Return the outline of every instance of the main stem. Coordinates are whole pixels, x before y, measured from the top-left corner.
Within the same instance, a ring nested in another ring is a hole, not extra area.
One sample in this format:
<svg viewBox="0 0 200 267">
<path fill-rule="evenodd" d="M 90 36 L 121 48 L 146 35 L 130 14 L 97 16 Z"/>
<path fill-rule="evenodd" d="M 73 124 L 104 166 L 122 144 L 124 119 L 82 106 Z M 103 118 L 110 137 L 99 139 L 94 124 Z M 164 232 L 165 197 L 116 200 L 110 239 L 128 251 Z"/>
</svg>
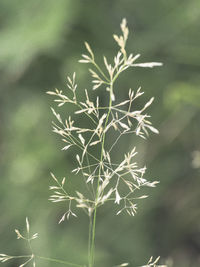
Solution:
<svg viewBox="0 0 200 267">
<path fill-rule="evenodd" d="M 91 245 L 89 255 L 89 267 L 93 267 L 94 265 L 94 258 L 95 240 L 96 221 L 97 207 L 97 203 L 99 187 L 101 172 L 101 167 L 103 167 L 100 164 L 99 171 L 98 178 L 98 182 L 97 186 L 95 204 L 93 213 L 92 215 L 91 213 L 92 220 L 92 224 L 90 224 L 91 229 L 89 229 L 90 234 L 91 233 L 89 237 L 91 236 L 91 241 L 89 240 L 89 244 Z M 112 98 L 113 84 L 114 83 L 110 82 L 110 93 L 109 104 L 109 108 L 105 123 L 104 128 L 105 129 L 107 125 L 109 118 L 111 110 L 112 104 Z M 105 133 L 103 133 L 102 143 L 101 148 L 100 163 L 101 164 L 103 159 L 103 153 L 105 141 Z M 93 215 L 93 218 L 92 216 Z"/>
</svg>

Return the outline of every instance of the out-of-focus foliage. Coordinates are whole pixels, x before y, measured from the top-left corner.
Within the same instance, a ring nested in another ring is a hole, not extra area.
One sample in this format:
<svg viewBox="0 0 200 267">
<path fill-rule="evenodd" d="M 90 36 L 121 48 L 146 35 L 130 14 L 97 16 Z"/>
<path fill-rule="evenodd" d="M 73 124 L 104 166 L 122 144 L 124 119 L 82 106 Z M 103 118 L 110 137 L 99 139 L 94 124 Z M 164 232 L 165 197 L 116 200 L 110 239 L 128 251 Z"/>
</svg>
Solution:
<svg viewBox="0 0 200 267">
<path fill-rule="evenodd" d="M 34 1 L 16 0 L 1 0 L 0 5 L 0 116 L 0 165 L 1 175 L 0 198 L 0 253 L 21 254 L 27 250 L 22 241 L 16 241 L 15 228 L 23 228 L 25 217 L 28 216 L 34 232 L 39 232 L 39 237 L 35 242 L 35 249 L 42 255 L 83 263 L 87 256 L 87 217 L 80 213 L 78 218 L 57 226 L 58 219 L 62 211 L 48 202 L 50 178 L 49 172 L 53 170 L 56 175 L 69 177 L 71 181 L 69 185 L 73 190 L 80 185 L 70 171 L 74 165 L 74 155 L 60 150 L 62 146 L 59 139 L 51 131 L 52 116 L 49 108 L 52 104 L 45 92 L 56 87 L 65 90 L 66 85 L 65 81 L 66 75 L 77 71 L 78 89 L 82 95 L 89 79 L 86 67 L 77 63 L 84 48 L 83 43 L 86 39 L 100 56 L 103 52 L 109 57 L 113 56 L 117 48 L 111 37 L 111 33 L 117 33 L 122 18 L 126 16 L 131 34 L 127 48 L 143 55 L 140 61 L 163 61 L 164 67 L 152 70 L 138 69 L 124 74 L 117 89 L 119 98 L 124 99 L 129 88 L 137 89 L 140 85 L 145 92 L 146 101 L 150 96 L 155 95 L 155 101 L 150 111 L 154 124 L 160 131 L 160 136 L 152 136 L 146 141 L 132 138 L 121 144 L 122 150 L 134 143 L 140 152 L 138 156 L 142 166 L 146 163 L 148 170 L 147 175 L 162 181 L 148 200 L 140 201 L 138 214 L 133 218 L 115 215 L 108 205 L 99 212 L 97 220 L 97 237 L 96 248 L 97 266 L 111 266 L 128 261 L 134 266 L 142 265 L 152 256 L 160 255 L 164 262 L 173 262 L 173 266 L 195 267 L 200 265 L 200 235 L 199 222 L 200 218 L 199 203 L 200 169 L 196 163 L 200 149 L 199 135 L 200 129 L 200 85 L 199 67 L 200 63 L 199 34 L 200 2 L 196 0 L 187 1 L 169 0 L 152 1 L 138 0 L 103 0 L 99 1 L 83 0 Z M 38 261 L 38 266 L 56 266 L 49 262 Z M 61 109 L 64 114 L 72 112 L 70 107 Z M 16 266 L 16 262 L 10 263 L 4 266 Z M 107 96 L 102 93 L 103 99 Z"/>
</svg>

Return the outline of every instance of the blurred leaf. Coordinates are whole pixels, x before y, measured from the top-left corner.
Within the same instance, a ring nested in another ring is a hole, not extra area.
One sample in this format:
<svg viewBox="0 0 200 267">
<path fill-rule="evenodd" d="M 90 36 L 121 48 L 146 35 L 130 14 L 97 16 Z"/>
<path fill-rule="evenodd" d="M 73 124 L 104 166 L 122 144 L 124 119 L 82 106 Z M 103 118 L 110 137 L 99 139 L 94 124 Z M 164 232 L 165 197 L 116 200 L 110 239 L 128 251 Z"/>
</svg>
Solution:
<svg viewBox="0 0 200 267">
<path fill-rule="evenodd" d="M 179 108 L 184 105 L 189 104 L 194 105 L 192 106 L 200 107 L 200 87 L 198 86 L 193 85 L 192 83 L 191 83 L 178 82 L 174 83 L 168 87 L 164 97 L 164 102 L 167 108 L 171 110 L 173 110 Z"/>
<path fill-rule="evenodd" d="M 59 46 L 63 39 L 64 34 L 69 28 L 69 21 L 74 17 L 74 11 L 72 2 L 68 0 L 61 0 L 57 1 L 51 0 L 46 0 L 42 1 L 38 0 L 32 1 L 21 0 L 13 2 L 11 6 L 8 0 L 3 2 L 0 6 L 4 6 L 6 14 L 8 17 L 4 27 L 0 29 L 0 38 L 1 42 L 0 59 L 1 68 L 4 67 L 6 71 L 21 74 L 27 66 L 38 54 L 42 53 L 46 54 L 52 49 Z"/>
</svg>

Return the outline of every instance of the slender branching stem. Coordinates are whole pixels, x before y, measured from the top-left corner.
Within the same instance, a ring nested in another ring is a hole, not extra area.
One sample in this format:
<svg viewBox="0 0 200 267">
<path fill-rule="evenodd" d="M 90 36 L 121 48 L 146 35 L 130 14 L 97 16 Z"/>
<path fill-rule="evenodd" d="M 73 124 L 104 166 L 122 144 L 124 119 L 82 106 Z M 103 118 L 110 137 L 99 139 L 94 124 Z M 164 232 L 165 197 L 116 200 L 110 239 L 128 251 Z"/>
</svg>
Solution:
<svg viewBox="0 0 200 267">
<path fill-rule="evenodd" d="M 94 209 L 93 219 L 92 226 L 92 230 L 91 245 L 89 261 L 89 267 L 93 267 L 94 265 L 94 257 L 95 239 L 96 222 L 97 208 L 97 204 L 99 191 L 99 187 L 101 172 L 101 166 L 99 169 L 99 174 L 97 187 L 96 194 L 96 199 Z M 110 85 L 110 95 L 109 104 L 109 108 L 105 123 L 104 128 L 106 128 L 109 118 L 111 110 L 112 104 L 112 96 L 113 84 L 111 80 Z M 103 158 L 103 153 L 105 141 L 105 133 L 104 131 L 103 135 L 101 147 L 101 151 L 100 162 L 102 162 Z"/>
<path fill-rule="evenodd" d="M 81 265 L 73 263 L 70 262 L 57 259 L 45 257 L 39 256 L 37 254 L 36 258 L 49 261 L 62 264 L 69 266 L 80 267 L 86 267 L 85 265 Z"/>
<path fill-rule="evenodd" d="M 105 74 L 97 64 L 94 60 L 91 62 L 101 74 L 105 79 L 107 81 L 104 83 L 109 84 L 109 82 L 110 82 L 108 78 Z"/>
</svg>

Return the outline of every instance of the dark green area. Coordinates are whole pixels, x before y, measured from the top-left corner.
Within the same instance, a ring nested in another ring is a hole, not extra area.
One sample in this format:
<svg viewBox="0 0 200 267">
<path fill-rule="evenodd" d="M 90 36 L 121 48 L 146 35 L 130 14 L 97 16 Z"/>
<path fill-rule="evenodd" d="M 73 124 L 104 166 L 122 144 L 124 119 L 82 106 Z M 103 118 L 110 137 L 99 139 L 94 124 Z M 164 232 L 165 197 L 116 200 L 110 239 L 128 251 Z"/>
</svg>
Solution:
<svg viewBox="0 0 200 267">
<path fill-rule="evenodd" d="M 140 166 L 146 165 L 148 169 L 146 177 L 161 181 L 157 188 L 148 190 L 149 198 L 140 202 L 137 216 L 133 218 L 126 215 L 115 216 L 115 209 L 109 204 L 98 211 L 97 224 L 96 257 L 97 267 L 110 267 L 123 262 L 130 262 L 133 267 L 146 263 L 152 254 L 155 258 L 160 255 L 163 263 L 173 261 L 173 267 L 200 267 L 200 200 L 200 159 L 193 157 L 193 152 L 200 149 L 200 53 L 199 42 L 200 1 L 196 0 L 150 0 L 70 0 L 14 0 L 0 0 L 0 163 L 0 253 L 15 255 L 25 254 L 28 247 L 20 240 L 16 240 L 14 229 L 23 229 L 25 225 L 25 216 L 29 218 L 33 232 L 39 232 L 39 238 L 33 244 L 35 251 L 42 256 L 56 258 L 72 262 L 83 263 L 87 261 L 87 230 L 88 218 L 80 212 L 78 217 L 59 225 L 57 223 L 65 207 L 48 202 L 49 192 L 47 187 L 51 184 L 50 171 L 54 172 L 57 177 L 67 176 L 70 181 L 69 185 L 72 191 L 80 185 L 71 171 L 75 164 L 73 151 L 63 152 L 60 138 L 51 132 L 51 122 L 53 118 L 49 106 L 55 106 L 51 98 L 44 93 L 57 87 L 66 90 L 66 76 L 77 71 L 78 89 L 82 96 L 84 88 L 91 89 L 90 78 L 87 72 L 87 66 L 77 63 L 85 49 L 83 43 L 87 39 L 100 61 L 102 53 L 111 59 L 118 49 L 112 38 L 112 33 L 119 33 L 119 25 L 123 17 L 127 18 L 130 34 L 128 45 L 128 51 L 141 54 L 140 62 L 159 61 L 164 63 L 163 68 L 147 69 L 133 69 L 122 75 L 117 87 L 119 98 L 124 99 L 129 88 L 137 89 L 140 85 L 145 92 L 142 100 L 147 101 L 151 96 L 155 96 L 155 101 L 149 110 L 155 127 L 161 131 L 159 136 L 152 135 L 145 141 L 134 137 L 129 139 L 122 147 L 136 146 L 139 152 L 138 159 Z M 38 260 L 37 266 L 47 267 L 62 266 Z M 61 110 L 65 116 L 72 111 L 64 106 Z M 15 261 L 10 261 L 3 266 L 17 266 Z M 99 92 L 102 98 L 106 99 L 106 92 Z"/>
</svg>

